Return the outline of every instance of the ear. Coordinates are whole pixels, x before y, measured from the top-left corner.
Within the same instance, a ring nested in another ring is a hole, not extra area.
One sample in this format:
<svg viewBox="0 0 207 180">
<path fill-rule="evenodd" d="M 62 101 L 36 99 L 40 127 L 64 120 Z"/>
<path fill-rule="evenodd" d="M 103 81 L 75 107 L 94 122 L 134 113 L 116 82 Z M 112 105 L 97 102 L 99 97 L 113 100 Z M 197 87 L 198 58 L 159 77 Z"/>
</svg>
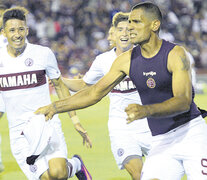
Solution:
<svg viewBox="0 0 207 180">
<path fill-rule="evenodd" d="M 1 30 L 1 34 L 2 33 L 5 38 L 6 36 L 5 31 L 3 27 Z"/>
<path fill-rule="evenodd" d="M 159 30 L 161 24 L 159 20 L 154 20 L 152 23 L 152 30 L 155 32 Z"/>
</svg>

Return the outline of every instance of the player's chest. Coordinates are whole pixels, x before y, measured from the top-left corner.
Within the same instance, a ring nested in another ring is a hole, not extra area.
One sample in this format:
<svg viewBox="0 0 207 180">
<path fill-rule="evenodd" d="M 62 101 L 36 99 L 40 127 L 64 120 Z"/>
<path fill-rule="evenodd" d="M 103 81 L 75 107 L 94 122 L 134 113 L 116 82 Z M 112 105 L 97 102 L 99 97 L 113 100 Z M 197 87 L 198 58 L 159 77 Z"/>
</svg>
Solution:
<svg viewBox="0 0 207 180">
<path fill-rule="evenodd" d="M 32 71 L 36 70 L 45 69 L 44 66 L 44 62 L 42 58 L 41 57 L 37 57 L 33 58 L 29 56 L 23 56 L 15 58 L 9 57 L 5 58 L 1 58 L 0 63 L 0 74 L 6 74 L 22 72 L 28 71 Z"/>
</svg>

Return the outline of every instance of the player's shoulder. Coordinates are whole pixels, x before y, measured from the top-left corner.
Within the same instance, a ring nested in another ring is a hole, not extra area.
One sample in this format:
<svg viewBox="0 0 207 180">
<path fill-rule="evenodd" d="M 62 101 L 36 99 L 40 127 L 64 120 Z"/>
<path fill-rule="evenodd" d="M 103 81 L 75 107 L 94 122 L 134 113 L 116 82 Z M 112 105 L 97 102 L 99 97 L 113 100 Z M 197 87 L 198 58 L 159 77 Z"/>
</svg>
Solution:
<svg viewBox="0 0 207 180">
<path fill-rule="evenodd" d="M 2 57 L 6 54 L 8 54 L 7 51 L 7 46 L 4 46 L 0 47 L 0 53 Z"/>
<path fill-rule="evenodd" d="M 97 56 L 96 55 L 96 59 L 100 60 L 104 60 L 105 61 L 109 59 L 111 59 L 116 56 L 115 48 L 114 48 L 110 50 L 100 54 Z"/>
<path fill-rule="evenodd" d="M 27 44 L 28 48 L 32 51 L 35 51 L 36 53 L 36 51 L 40 53 L 41 52 L 47 53 L 52 51 L 51 50 L 49 47 L 48 47 L 36 44 L 28 43 Z"/>
<path fill-rule="evenodd" d="M 176 44 L 169 54 L 169 55 L 178 56 L 182 56 L 186 54 L 186 49 L 182 46 L 178 44 Z"/>
<path fill-rule="evenodd" d="M 116 58 L 118 59 L 116 60 L 123 61 L 129 61 L 131 58 L 131 56 L 133 49 L 130 49 L 124 52 Z"/>
</svg>

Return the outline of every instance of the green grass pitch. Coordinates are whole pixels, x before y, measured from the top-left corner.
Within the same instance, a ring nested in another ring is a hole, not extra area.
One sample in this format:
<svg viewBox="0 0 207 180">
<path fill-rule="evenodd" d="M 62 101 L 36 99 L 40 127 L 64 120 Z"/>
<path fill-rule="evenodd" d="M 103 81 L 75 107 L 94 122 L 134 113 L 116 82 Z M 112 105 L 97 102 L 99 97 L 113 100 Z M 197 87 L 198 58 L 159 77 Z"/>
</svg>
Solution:
<svg viewBox="0 0 207 180">
<path fill-rule="evenodd" d="M 68 148 L 68 153 L 70 158 L 75 154 L 79 154 L 83 159 L 87 167 L 92 175 L 94 180 L 130 180 L 130 177 L 126 171 L 118 169 L 110 149 L 110 144 L 107 127 L 109 98 L 107 97 L 102 100 L 102 101 L 95 105 L 86 109 L 81 110 L 77 111 L 79 117 L 83 126 L 85 127 L 89 134 L 91 138 L 93 143 L 93 149 L 88 149 L 82 145 L 82 139 L 79 134 L 75 131 L 71 122 L 66 113 L 60 114 L 60 117 L 62 122 L 62 126 L 65 136 L 66 141 Z M 1 146 L 2 152 L 2 157 L 5 168 L 4 172 L 0 173 L 0 180 L 26 180 L 26 178 L 21 171 L 11 153 L 9 142 L 9 136 L 8 123 L 5 116 L 0 122 L 0 131 L 2 138 L 2 142 Z M 195 100 L 198 105 L 203 108 L 207 108 L 207 94 L 203 95 L 197 95 Z M 54 100 L 57 98 L 53 96 L 52 99 Z M 70 179 L 75 180 L 76 176 Z M 186 180 L 185 176 L 182 180 Z"/>
</svg>

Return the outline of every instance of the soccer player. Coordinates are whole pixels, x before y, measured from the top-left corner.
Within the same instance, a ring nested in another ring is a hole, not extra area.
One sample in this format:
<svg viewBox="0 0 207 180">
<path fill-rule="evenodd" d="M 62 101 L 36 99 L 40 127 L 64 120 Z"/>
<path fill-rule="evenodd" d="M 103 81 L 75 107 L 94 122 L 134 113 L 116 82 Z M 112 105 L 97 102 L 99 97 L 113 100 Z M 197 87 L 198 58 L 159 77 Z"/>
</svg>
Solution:
<svg viewBox="0 0 207 180">
<path fill-rule="evenodd" d="M 5 111 L 5 107 L 2 97 L 1 92 L 0 95 L 0 119 L 1 119 Z M 0 172 L 4 171 L 4 166 L 2 160 L 1 147 L 0 149 Z M 1 146 L 2 139 L 1 138 L 1 134 L 0 136 L 0 144 Z"/>
<path fill-rule="evenodd" d="M 150 147 L 151 138 L 151 134 L 147 123 L 147 119 L 140 121 L 135 121 L 130 124 L 126 124 L 127 115 L 124 110 L 129 104 L 138 103 L 142 103 L 135 87 L 130 78 L 127 76 L 109 93 L 110 101 L 110 106 L 108 126 L 111 143 L 111 148 L 116 161 L 119 168 L 121 169 L 125 168 L 130 174 L 133 180 L 139 180 L 140 178 L 142 166 L 142 154 L 147 154 Z M 114 45 L 116 47 L 111 50 L 97 56 L 89 70 L 83 78 L 84 79 L 68 79 L 64 78 L 63 80 L 65 84 L 69 89 L 74 91 L 78 91 L 97 82 L 100 79 L 109 71 L 112 64 L 117 57 L 122 53 L 132 48 L 133 46 L 130 42 L 128 27 L 128 19 L 129 13 L 118 12 L 114 15 L 113 20 L 113 25 L 110 29 L 108 38 L 110 46 Z"/>
<path fill-rule="evenodd" d="M 3 12 L 8 8 L 5 5 L 1 4 L 0 5 L 0 49 L 6 45 L 7 43 L 7 42 L 6 38 L 2 35 L 1 31 L 2 27 L 2 18 Z M 0 94 L 0 119 L 1 119 L 5 111 L 5 106 L 2 98 L 1 91 Z M 2 162 L 1 149 L 0 147 L 0 172 L 2 172 L 4 170 L 4 166 Z M 1 147 L 1 140 L 2 142 L 1 136 L 0 134 L 0 145 Z"/>
<path fill-rule="evenodd" d="M 109 48 L 111 49 L 115 47 L 116 46 L 115 43 L 116 40 L 114 38 L 114 26 L 111 26 L 108 32 L 108 36 L 107 39 L 109 43 Z"/>
<path fill-rule="evenodd" d="M 207 142 L 207 125 L 196 105 L 194 102 L 194 93 L 191 81 L 191 73 L 190 64 L 184 48 L 180 45 L 168 42 L 159 38 L 158 34 L 162 20 L 162 15 L 158 6 L 150 2 L 138 3 L 133 7 L 129 17 L 129 27 L 131 42 L 140 45 L 120 55 L 114 62 L 109 72 L 100 80 L 92 86 L 80 91 L 74 95 L 63 100 L 57 101 L 50 105 L 38 109 L 36 113 L 45 114 L 47 120 L 51 118 L 54 114 L 87 107 L 96 103 L 127 75 L 129 75 L 136 87 L 140 95 L 143 105 L 137 104 L 131 104 L 125 110 L 128 115 L 127 122 L 129 123 L 137 119 L 141 119 L 147 117 L 149 126 L 153 137 L 150 152 L 144 164 L 142 171 L 142 180 L 156 179 L 165 180 L 180 180 L 185 172 L 188 179 L 192 179 L 207 180 Z"/>
<path fill-rule="evenodd" d="M 2 16 L 4 12 L 7 8 L 5 5 L 1 4 L 0 5 L 0 48 L 4 47 L 7 43 L 7 40 L 3 35 L 1 31 L 2 29 Z"/>
<path fill-rule="evenodd" d="M 0 67 L 0 87 L 6 108 L 8 123 L 9 121 L 10 138 L 11 150 L 17 162 L 27 178 L 31 180 L 35 179 L 48 180 L 65 180 L 75 175 L 76 174 L 77 178 L 83 180 L 92 180 L 91 176 L 84 165 L 82 160 L 78 155 L 74 155 L 72 159 L 67 159 L 67 147 L 65 143 L 64 136 L 61 127 L 61 123 L 57 116 L 53 118 L 50 123 L 45 123 L 44 117 L 37 115 L 33 113 L 36 108 L 51 103 L 48 86 L 48 82 L 46 75 L 52 80 L 59 98 L 63 98 L 69 95 L 68 89 L 61 80 L 60 73 L 55 56 L 49 48 L 24 42 L 28 33 L 28 28 L 26 24 L 26 19 L 27 9 L 20 7 L 15 8 L 7 9 L 3 15 L 3 35 L 8 39 L 8 46 L 1 48 Z M 70 112 L 71 118 L 74 123 L 80 123 L 74 112 Z M 83 137 L 87 144 L 91 145 L 86 132 Z"/>
</svg>

